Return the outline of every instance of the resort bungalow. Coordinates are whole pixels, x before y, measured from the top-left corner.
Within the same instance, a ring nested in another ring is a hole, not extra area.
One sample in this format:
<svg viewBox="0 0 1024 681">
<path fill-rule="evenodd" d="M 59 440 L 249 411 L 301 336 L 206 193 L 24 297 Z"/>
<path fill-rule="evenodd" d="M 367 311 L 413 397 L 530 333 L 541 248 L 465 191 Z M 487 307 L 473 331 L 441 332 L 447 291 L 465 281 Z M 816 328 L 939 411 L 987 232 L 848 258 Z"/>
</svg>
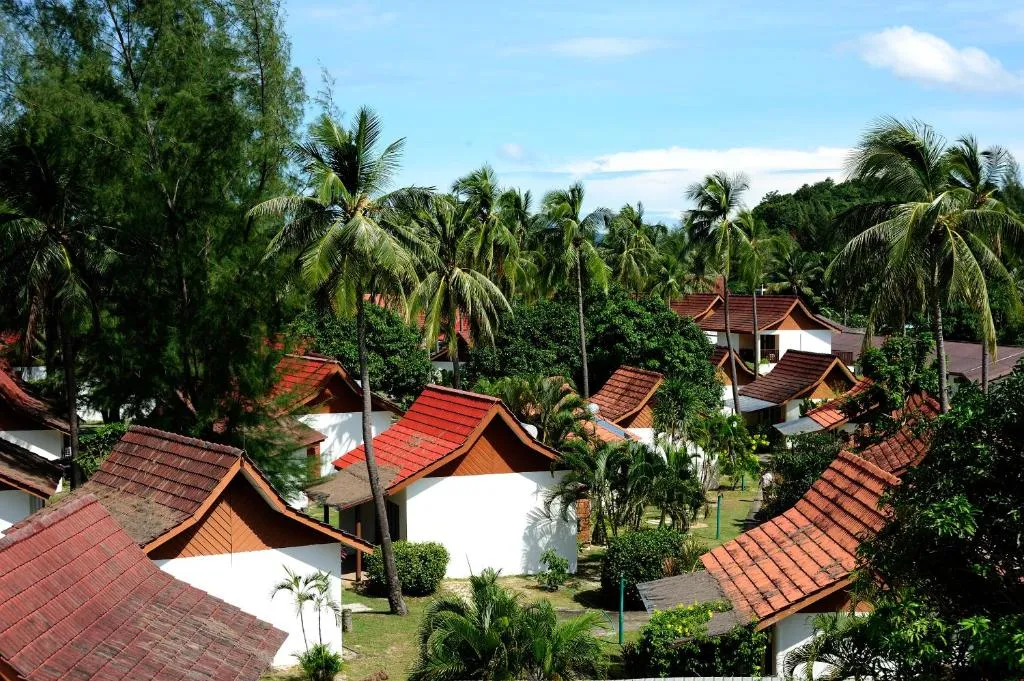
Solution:
<svg viewBox="0 0 1024 681">
<path fill-rule="evenodd" d="M 723 385 L 723 400 L 727 401 L 732 399 L 732 385 L 731 366 L 728 349 L 723 346 L 716 345 L 712 351 L 711 362 L 715 369 L 716 376 Z M 747 363 L 733 350 L 732 354 L 736 359 L 737 384 L 740 388 L 754 381 L 758 377 Z"/>
<path fill-rule="evenodd" d="M 10 367 L 4 360 L 0 359 L 0 438 L 5 440 L 48 460 L 55 461 L 62 457 L 70 429 L 66 420 L 56 415 L 50 405 L 29 393 L 21 381 L 15 377 Z"/>
<path fill-rule="evenodd" d="M 57 465 L 18 445 L 0 437 L 0 538 L 7 529 L 43 507 L 46 500 L 60 490 L 62 482 L 62 472 Z"/>
<path fill-rule="evenodd" d="M 300 412 L 294 419 L 308 428 L 289 425 L 284 426 L 299 454 L 309 458 L 311 472 L 317 477 L 329 474 L 333 469 L 332 462 L 350 452 L 362 443 L 362 389 L 345 368 L 336 360 L 313 354 L 289 354 L 284 356 L 278 366 L 278 382 L 272 395 L 283 413 Z M 377 394 L 372 394 L 372 434 L 377 435 L 387 430 L 402 412 L 399 407 Z M 324 436 L 318 439 L 316 432 Z"/>
<path fill-rule="evenodd" d="M 341 596 L 341 561 L 346 551 L 372 552 L 373 546 L 344 532 L 291 509 L 242 450 L 135 425 L 121 439 L 92 478 L 66 500 L 91 495 L 104 506 L 135 544 L 163 571 L 273 625 L 288 635 L 275 650 L 274 664 L 294 664 L 294 655 L 304 649 L 301 625 L 293 603 L 284 597 L 270 598 L 273 585 L 285 577 L 285 566 L 304 576 L 320 570 L 328 574 L 336 600 Z M 340 650 L 341 633 L 332 616 L 323 619 L 324 640 Z"/>
<path fill-rule="evenodd" d="M 263 621 L 158 569 L 95 497 L 86 494 L 36 514 L 0 540 L 0 681 L 53 681 L 59 679 L 93 679 L 101 681 L 132 681 L 138 679 L 230 679 L 238 681 L 258 681 L 287 635 Z M 263 592 L 253 592 L 249 597 L 258 599 Z"/>
<path fill-rule="evenodd" d="M 572 508 L 564 519 L 556 505 L 549 516 L 545 511 L 545 496 L 565 474 L 555 470 L 559 454 L 537 441 L 498 398 L 432 385 L 427 387 L 393 427 L 372 440 L 382 486 L 386 490 L 389 528 L 393 539 L 439 542 L 446 547 L 451 557 L 446 574 L 450 577 L 465 577 L 490 567 L 509 575 L 536 573 L 540 567 L 540 557 L 549 547 L 570 561 L 570 570 L 575 571 L 577 526 Z M 308 489 L 307 494 L 341 510 L 341 527 L 373 543 L 378 543 L 374 513 L 362 446 L 335 462 L 338 472 L 323 483 Z"/>
<path fill-rule="evenodd" d="M 857 379 L 840 359 L 832 355 L 791 349 L 782 358 L 770 373 L 761 376 L 739 389 L 740 408 L 748 422 L 786 423 L 801 418 L 801 406 L 805 400 L 817 403 L 834 399 L 850 389 L 857 383 Z M 726 410 L 731 410 L 733 406 L 730 394 L 725 401 Z"/>
<path fill-rule="evenodd" d="M 664 376 L 660 373 L 623 365 L 617 369 L 597 393 L 590 397 L 591 410 L 596 409 L 595 416 L 624 430 L 649 446 L 654 446 L 654 399 L 658 389 L 664 381 Z"/>
</svg>

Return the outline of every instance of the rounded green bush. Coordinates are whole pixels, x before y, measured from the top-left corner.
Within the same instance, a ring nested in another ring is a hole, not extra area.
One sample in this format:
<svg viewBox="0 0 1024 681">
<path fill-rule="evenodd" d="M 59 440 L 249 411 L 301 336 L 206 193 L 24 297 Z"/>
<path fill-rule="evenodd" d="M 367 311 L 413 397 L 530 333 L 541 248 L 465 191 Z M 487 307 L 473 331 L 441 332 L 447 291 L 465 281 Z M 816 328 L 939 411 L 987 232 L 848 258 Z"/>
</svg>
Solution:
<svg viewBox="0 0 1024 681">
<path fill-rule="evenodd" d="M 414 596 L 428 595 L 434 593 L 445 575 L 449 559 L 449 553 L 443 545 L 433 542 L 417 542 L 397 541 L 393 543 L 398 577 L 404 594 Z M 380 547 L 376 551 L 366 557 L 365 564 L 371 587 L 378 591 L 385 590 L 387 585 Z"/>
<path fill-rule="evenodd" d="M 628 532 L 610 540 L 601 563 L 601 585 L 602 597 L 609 607 L 618 607 L 620 575 L 625 578 L 627 607 L 642 608 L 642 602 L 636 589 L 636 584 L 694 570 L 706 548 L 699 540 L 670 528 L 657 528 Z"/>
</svg>

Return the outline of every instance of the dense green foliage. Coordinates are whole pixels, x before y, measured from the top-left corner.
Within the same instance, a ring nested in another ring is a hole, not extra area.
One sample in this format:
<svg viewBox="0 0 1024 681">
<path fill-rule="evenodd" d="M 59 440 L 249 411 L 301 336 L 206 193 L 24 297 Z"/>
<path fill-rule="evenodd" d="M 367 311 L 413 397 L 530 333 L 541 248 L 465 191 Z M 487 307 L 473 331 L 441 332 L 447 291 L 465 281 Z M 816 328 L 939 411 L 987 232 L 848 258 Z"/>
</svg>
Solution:
<svg viewBox="0 0 1024 681">
<path fill-rule="evenodd" d="M 843 441 L 837 434 L 829 431 L 823 431 L 791 437 L 789 443 L 782 442 L 773 449 L 768 469 L 771 474 L 771 484 L 764 489 L 762 512 L 765 518 L 772 518 L 791 508 L 810 488 L 820 475 L 833 461 L 843 446 Z"/>
<path fill-rule="evenodd" d="M 665 611 L 656 611 L 641 629 L 638 641 L 627 645 L 623 653 L 624 663 L 632 676 L 659 677 L 671 676 L 676 677 L 761 676 L 769 644 L 768 631 L 755 631 L 753 625 L 738 626 L 720 636 L 707 635 L 707 625 L 714 613 L 730 610 L 731 606 L 727 601 L 680 607 Z"/>
<path fill-rule="evenodd" d="M 437 542 L 419 542 L 397 541 L 393 543 L 398 577 L 404 594 L 416 596 L 428 595 L 435 592 L 445 575 L 450 558 L 447 549 Z M 386 582 L 383 561 L 379 550 L 365 557 L 365 565 L 371 585 L 380 591 L 386 587 Z"/>
<path fill-rule="evenodd" d="M 556 591 L 564 585 L 569 579 L 569 560 L 561 556 L 553 549 L 548 548 L 542 555 L 540 561 L 543 567 L 537 576 L 538 581 L 542 588 L 549 591 Z"/>
<path fill-rule="evenodd" d="M 333 681 L 335 677 L 342 669 L 343 664 L 341 654 L 334 652 L 327 644 L 317 643 L 312 646 L 306 651 L 296 656 L 303 673 L 308 681 Z"/>
<path fill-rule="evenodd" d="M 611 539 L 601 562 L 601 595 L 608 607 L 617 607 L 619 601 L 620 577 L 625 579 L 625 595 L 627 607 L 635 608 L 642 607 L 642 602 L 636 589 L 636 584 L 695 570 L 699 565 L 699 558 L 706 548 L 696 539 L 672 528 L 660 528 L 630 531 Z"/>
<path fill-rule="evenodd" d="M 929 333 L 889 336 L 879 349 L 873 347 L 865 351 L 859 359 L 861 373 L 874 381 L 869 389 L 856 398 L 850 400 L 844 407 L 849 414 L 863 413 L 868 409 L 876 407 L 882 413 L 900 409 L 911 396 L 922 392 L 935 395 L 938 389 L 937 373 L 934 364 L 935 343 Z"/>
<path fill-rule="evenodd" d="M 79 455 L 75 462 L 80 468 L 85 478 L 90 477 L 98 468 L 120 438 L 127 432 L 129 424 L 122 422 L 113 422 L 83 431 L 80 440 Z"/>
<path fill-rule="evenodd" d="M 547 600 L 525 604 L 522 594 L 500 586 L 495 570 L 487 569 L 470 579 L 470 596 L 468 600 L 458 595 L 443 595 L 428 605 L 420 633 L 420 656 L 410 676 L 412 681 L 456 681 L 464 679 L 490 680 L 529 679 L 557 681 L 603 678 L 607 664 L 605 649 L 592 631 L 602 620 L 595 612 L 559 622 L 554 609 Z"/>
<path fill-rule="evenodd" d="M 431 369 L 430 361 L 422 345 L 422 339 L 418 331 L 404 323 L 394 312 L 369 304 L 366 311 L 368 333 L 367 344 L 370 379 L 375 391 L 389 396 L 402 406 L 408 406 L 428 381 Z M 356 340 L 356 323 L 352 317 L 339 317 L 332 313 L 309 308 L 297 317 L 290 329 L 294 337 L 308 343 L 307 349 L 335 358 L 354 375 L 358 375 L 358 346 Z"/>
</svg>

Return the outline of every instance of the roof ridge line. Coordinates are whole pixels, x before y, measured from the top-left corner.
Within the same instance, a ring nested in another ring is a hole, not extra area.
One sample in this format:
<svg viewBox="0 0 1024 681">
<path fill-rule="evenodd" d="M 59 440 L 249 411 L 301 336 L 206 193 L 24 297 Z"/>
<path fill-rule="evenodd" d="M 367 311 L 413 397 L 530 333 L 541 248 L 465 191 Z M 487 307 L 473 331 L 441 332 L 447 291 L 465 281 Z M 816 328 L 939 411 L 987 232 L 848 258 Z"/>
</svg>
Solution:
<svg viewBox="0 0 1024 681">
<path fill-rule="evenodd" d="M 33 514 L 13 526 L 14 529 L 0 538 L 0 551 L 23 539 L 28 535 L 34 534 L 47 528 L 66 517 L 94 503 L 100 503 L 97 497 L 91 493 L 87 493 L 70 498 L 65 502 L 56 504 L 50 512 Z"/>
<path fill-rule="evenodd" d="M 432 383 L 425 386 L 423 391 L 417 396 L 417 400 L 429 389 L 439 392 L 464 396 L 482 401 L 497 403 L 501 401 L 500 398 L 484 394 L 466 390 L 458 389 L 451 387 Z"/>
<path fill-rule="evenodd" d="M 245 454 L 244 450 L 236 447 L 217 443 L 193 437 L 140 425 L 132 425 L 128 431 L 130 433 L 135 432 L 177 442 L 182 444 L 186 444 L 213 451 L 240 457 Z"/>
</svg>

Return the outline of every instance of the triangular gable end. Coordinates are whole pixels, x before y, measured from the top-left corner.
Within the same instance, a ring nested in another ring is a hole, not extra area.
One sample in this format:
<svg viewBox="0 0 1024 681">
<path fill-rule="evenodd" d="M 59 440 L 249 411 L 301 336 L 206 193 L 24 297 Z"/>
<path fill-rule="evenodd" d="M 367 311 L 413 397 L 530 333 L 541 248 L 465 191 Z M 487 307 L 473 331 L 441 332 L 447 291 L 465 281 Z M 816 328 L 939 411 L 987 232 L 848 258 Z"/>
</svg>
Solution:
<svg viewBox="0 0 1024 681">
<path fill-rule="evenodd" d="M 528 443 L 522 441 L 513 428 L 504 419 L 491 417 L 490 421 L 474 442 L 469 445 L 465 453 L 432 472 L 428 477 L 438 477 L 533 472 L 550 470 L 551 462 L 549 458 L 540 454 Z"/>
</svg>

